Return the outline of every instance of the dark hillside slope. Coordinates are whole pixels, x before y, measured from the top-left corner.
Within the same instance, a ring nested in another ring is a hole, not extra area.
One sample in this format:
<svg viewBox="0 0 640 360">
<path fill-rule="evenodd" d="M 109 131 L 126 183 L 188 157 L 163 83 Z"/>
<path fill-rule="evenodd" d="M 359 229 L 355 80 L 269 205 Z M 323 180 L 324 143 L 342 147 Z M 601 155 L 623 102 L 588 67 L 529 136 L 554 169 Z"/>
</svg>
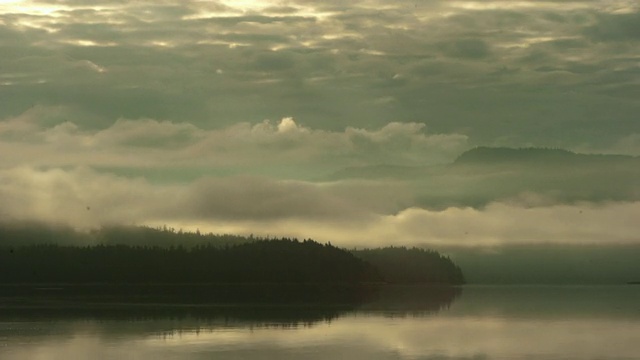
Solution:
<svg viewBox="0 0 640 360">
<path fill-rule="evenodd" d="M 623 155 L 595 154 L 581 154 L 562 149 L 536 148 L 517 148 L 495 147 L 478 147 L 462 153 L 453 163 L 460 165 L 465 164 L 469 165 L 474 164 L 491 164 L 495 165 L 500 164 L 543 165 L 547 165 L 568 164 L 576 166 L 594 164 L 614 164 L 618 165 L 625 164 L 640 164 L 640 158 Z"/>
<path fill-rule="evenodd" d="M 384 280 L 390 283 L 403 284 L 442 284 L 455 285 L 464 284 L 465 280 L 461 269 L 448 258 L 443 256 L 435 251 L 421 249 L 417 248 L 395 247 L 386 247 L 386 248 L 355 250 L 353 254 L 373 265 L 379 270 Z"/>
<path fill-rule="evenodd" d="M 0 248 L 0 283 L 235 283 L 352 283 L 375 282 L 381 280 L 377 272 L 372 266 L 345 250 L 308 240 L 301 242 L 296 240 L 282 239 L 259 241 L 221 248 L 212 246 L 198 246 L 190 249 L 175 247 L 105 246 L 78 247 L 49 245 L 39 245 L 11 248 Z"/>
</svg>

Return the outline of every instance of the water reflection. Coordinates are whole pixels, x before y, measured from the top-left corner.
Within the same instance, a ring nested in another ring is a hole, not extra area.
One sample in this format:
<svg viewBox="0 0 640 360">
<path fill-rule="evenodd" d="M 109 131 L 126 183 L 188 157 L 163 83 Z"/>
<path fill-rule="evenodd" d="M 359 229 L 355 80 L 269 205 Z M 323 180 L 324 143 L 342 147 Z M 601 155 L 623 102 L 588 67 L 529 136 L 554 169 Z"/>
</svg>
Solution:
<svg viewBox="0 0 640 360">
<path fill-rule="evenodd" d="M 90 313 L 74 312 L 61 313 L 51 309 L 41 313 L 14 312 L 4 307 L 0 313 L 0 358 L 17 360 L 86 358 L 99 359 L 207 359 L 211 358 L 242 359 L 445 359 L 636 359 L 640 330 L 640 287 L 467 287 L 463 289 L 412 289 L 398 287 L 384 289 L 364 302 L 351 304 L 347 307 L 295 306 L 243 306 L 179 308 L 161 307 L 148 314 L 122 308 Z"/>
<path fill-rule="evenodd" d="M 613 318 L 640 321 L 640 287 L 624 285 L 620 286 L 613 285 L 595 286 L 557 286 L 468 286 L 464 288 L 464 295 L 461 302 L 457 302 L 450 316 L 485 316 L 495 318 L 512 318 L 554 321 L 558 319 L 587 319 L 602 318 L 609 319 Z"/>
<path fill-rule="evenodd" d="M 328 322 L 353 312 L 378 311 L 392 314 L 417 316 L 435 313 L 448 308 L 461 293 L 461 288 L 429 286 L 344 286 L 328 285 L 267 287 L 262 285 L 244 286 L 218 286 L 216 291 L 200 286 L 167 286 L 141 289 L 145 296 L 140 296 L 140 287 L 110 289 L 109 296 L 101 296 L 106 287 L 91 287 L 75 286 L 53 291 L 19 287 L 4 290 L 0 299 L 0 320 L 9 321 L 15 320 L 28 321 L 86 320 L 139 322 L 152 320 L 156 322 L 169 321 L 175 323 L 203 322 L 205 327 L 238 325 L 255 327 L 266 326 L 294 327 L 299 325 L 308 327 L 319 322 Z M 194 300 L 193 293 L 204 295 Z M 130 291 L 136 291 L 136 296 L 131 296 Z M 269 292 L 269 296 L 264 296 L 265 291 Z"/>
<path fill-rule="evenodd" d="M 463 291 L 462 287 L 440 286 L 422 286 L 400 285 L 382 287 L 367 301 L 358 306 L 357 312 L 373 312 L 388 316 L 423 316 L 432 315 L 444 310 L 448 310 L 456 300 L 461 296 Z"/>
<path fill-rule="evenodd" d="M 210 358 L 216 355 L 226 358 L 304 358 L 323 357 L 332 353 L 343 356 L 348 353 L 357 359 L 356 355 L 364 351 L 357 346 L 371 347 L 366 334 L 354 337 L 360 326 L 376 331 L 378 324 L 374 314 L 398 316 L 430 316 L 450 307 L 461 292 L 460 288 L 395 286 L 368 288 L 305 288 L 304 298 L 314 295 L 313 301 L 301 302 L 298 293 L 282 298 L 288 291 L 280 291 L 278 303 L 258 296 L 261 302 L 242 296 L 237 303 L 206 303 L 184 304 L 184 291 L 169 291 L 170 295 L 131 298 L 126 288 L 112 292 L 106 297 L 93 295 L 104 290 L 75 288 L 65 292 L 58 290 L 51 296 L 47 290 L 31 293 L 25 289 L 4 290 L 0 305 L 0 358 L 21 359 L 45 358 L 50 359 L 86 358 L 103 359 L 120 358 L 147 359 Z M 259 293 L 265 289 L 252 289 L 251 294 Z M 348 338 L 350 344 L 340 344 Z"/>
</svg>

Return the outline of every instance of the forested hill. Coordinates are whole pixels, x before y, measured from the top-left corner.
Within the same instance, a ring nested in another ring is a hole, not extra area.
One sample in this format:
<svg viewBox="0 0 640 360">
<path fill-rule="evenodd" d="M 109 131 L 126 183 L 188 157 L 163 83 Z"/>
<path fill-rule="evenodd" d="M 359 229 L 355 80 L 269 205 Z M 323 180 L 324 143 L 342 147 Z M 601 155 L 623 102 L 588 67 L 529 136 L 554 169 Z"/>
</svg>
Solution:
<svg viewBox="0 0 640 360">
<path fill-rule="evenodd" d="M 231 235 L 220 235 L 193 233 L 167 228 L 155 229 L 144 227 L 111 227 L 84 233 L 64 227 L 14 225 L 0 227 L 0 283 L 367 283 L 374 282 L 460 284 L 464 281 L 460 269 L 448 259 L 435 252 L 413 249 L 395 248 L 349 251 L 327 244 L 321 244 L 312 240 L 282 239 L 264 239 Z"/>
<path fill-rule="evenodd" d="M 450 258 L 446 257 L 435 251 L 416 248 L 396 247 L 357 250 L 353 251 L 353 254 L 371 264 L 380 271 L 380 273 L 386 282 L 393 283 L 421 283 L 444 284 L 465 284 L 465 279 L 462 270 Z"/>
<path fill-rule="evenodd" d="M 544 148 L 517 148 L 495 147 L 478 147 L 462 153 L 455 161 L 455 164 L 459 164 L 471 165 L 475 164 L 482 165 L 514 164 L 529 165 L 547 165 L 567 163 L 574 165 L 601 163 L 604 164 L 634 163 L 640 166 L 640 158 L 631 156 L 621 155 L 595 154 L 581 154 L 562 149 Z"/>
<path fill-rule="evenodd" d="M 114 246 L 103 245 L 84 247 L 49 245 L 36 245 L 5 249 L 0 254 L 0 283 L 291 283 L 354 283 L 381 282 L 381 277 L 374 267 L 345 250 L 329 245 L 324 245 L 310 240 L 302 241 L 281 239 L 277 240 L 264 240 L 224 247 L 206 246 L 196 246 L 188 249 L 183 247 L 150 247 L 118 245 Z"/>
</svg>

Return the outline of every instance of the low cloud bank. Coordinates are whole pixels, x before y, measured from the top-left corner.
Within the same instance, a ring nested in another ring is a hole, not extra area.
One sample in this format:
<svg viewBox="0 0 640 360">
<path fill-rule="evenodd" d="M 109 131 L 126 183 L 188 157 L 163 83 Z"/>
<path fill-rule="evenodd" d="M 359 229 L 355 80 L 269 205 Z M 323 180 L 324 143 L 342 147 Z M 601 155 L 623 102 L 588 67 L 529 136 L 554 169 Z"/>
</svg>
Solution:
<svg viewBox="0 0 640 360">
<path fill-rule="evenodd" d="M 461 151 L 468 149 L 467 136 L 459 134 L 430 134 L 423 123 L 389 123 L 377 129 L 347 127 L 342 131 L 329 131 L 310 128 L 299 124 L 290 116 L 274 123 L 268 120 L 253 124 L 245 122 L 218 129 L 202 129 L 191 124 L 149 119 L 120 119 L 104 129 L 89 129 L 81 127 L 71 120 L 55 124 L 46 124 L 49 118 L 77 118 L 81 116 L 66 108 L 35 107 L 17 117 L 0 122 L 0 151 L 15 154 L 0 161 L 0 168 L 23 165 L 38 166 L 77 166 L 128 167 L 150 169 L 185 168 L 203 168 L 240 169 L 244 172 L 258 172 L 268 167 L 298 169 L 297 179 L 348 166 L 385 163 L 408 165 L 420 165 L 451 162 Z M 273 171 L 270 175 L 276 176 L 279 171 Z"/>
<path fill-rule="evenodd" d="M 43 170 L 27 167 L 0 170 L 0 213 L 5 220 L 34 220 L 66 224 L 85 229 L 114 224 L 159 226 L 165 224 L 178 228 L 218 233 L 255 234 L 265 236 L 292 236 L 327 241 L 344 246 L 419 245 L 425 244 L 438 245 L 490 246 L 508 244 L 552 243 L 573 244 L 639 244 L 637 216 L 640 211 L 640 201 L 621 202 L 556 204 L 533 206 L 510 202 L 493 202 L 482 208 L 452 207 L 439 210 L 418 207 L 411 185 L 396 181 L 348 180 L 324 183 L 272 179 L 261 177 L 237 177 L 203 178 L 191 183 L 156 184 L 141 178 L 120 177 L 86 168 Z"/>
</svg>

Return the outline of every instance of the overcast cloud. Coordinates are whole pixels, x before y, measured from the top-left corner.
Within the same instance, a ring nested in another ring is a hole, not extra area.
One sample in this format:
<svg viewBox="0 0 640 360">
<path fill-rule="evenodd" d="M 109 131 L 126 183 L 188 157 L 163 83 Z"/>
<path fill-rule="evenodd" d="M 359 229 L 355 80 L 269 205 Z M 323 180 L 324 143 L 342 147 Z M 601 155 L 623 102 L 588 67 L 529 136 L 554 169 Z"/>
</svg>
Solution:
<svg viewBox="0 0 640 360">
<path fill-rule="evenodd" d="M 557 147 L 583 153 L 640 155 L 640 3 L 631 0 L 601 1 L 304 1 L 34 1 L 0 0 L 0 213 L 4 218 L 55 221 L 88 228 L 110 223 L 161 224 L 210 231 L 310 237 L 345 245 L 433 243 L 470 245 L 535 242 L 640 242 L 633 216 L 640 213 L 640 188 L 637 167 L 606 160 L 587 166 L 527 169 L 504 167 L 461 169 L 450 166 L 459 154 L 476 146 Z"/>
</svg>

